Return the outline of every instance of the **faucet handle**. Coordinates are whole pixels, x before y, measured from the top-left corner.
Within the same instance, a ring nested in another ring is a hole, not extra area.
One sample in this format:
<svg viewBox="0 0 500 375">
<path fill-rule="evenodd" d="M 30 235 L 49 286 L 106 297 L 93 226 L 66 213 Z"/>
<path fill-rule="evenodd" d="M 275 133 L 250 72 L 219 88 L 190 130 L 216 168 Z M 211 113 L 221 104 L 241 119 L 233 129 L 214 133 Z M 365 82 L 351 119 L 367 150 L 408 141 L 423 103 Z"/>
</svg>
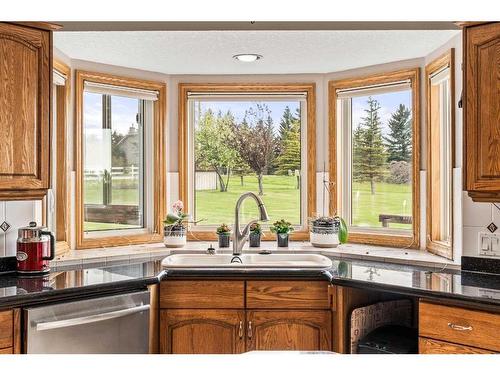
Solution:
<svg viewBox="0 0 500 375">
<path fill-rule="evenodd" d="M 214 255 L 216 252 L 216 250 L 212 245 L 211 243 L 210 246 L 207 248 L 206 253 L 210 255 Z"/>
</svg>

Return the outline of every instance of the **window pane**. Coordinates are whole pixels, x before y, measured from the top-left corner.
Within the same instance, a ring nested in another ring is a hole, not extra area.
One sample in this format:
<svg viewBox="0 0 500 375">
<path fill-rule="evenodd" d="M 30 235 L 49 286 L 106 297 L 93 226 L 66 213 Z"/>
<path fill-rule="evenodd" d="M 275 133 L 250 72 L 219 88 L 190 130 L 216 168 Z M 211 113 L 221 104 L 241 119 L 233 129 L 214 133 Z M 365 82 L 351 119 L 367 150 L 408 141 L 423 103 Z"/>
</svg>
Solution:
<svg viewBox="0 0 500 375">
<path fill-rule="evenodd" d="M 271 222 L 283 218 L 296 225 L 301 225 L 301 105 L 300 100 L 291 100 L 254 102 L 248 101 L 208 101 L 198 100 L 192 102 L 194 118 L 194 187 L 194 216 L 196 220 L 205 219 L 197 225 L 218 225 L 222 223 L 232 224 L 234 220 L 234 212 L 236 201 L 243 192 L 252 191 L 261 196 L 267 208 Z M 258 217 L 256 203 L 249 199 L 243 205 L 241 213 L 243 222 Z"/>
<path fill-rule="evenodd" d="M 411 90 L 405 90 L 369 96 L 351 98 L 352 121 L 351 126 L 351 193 L 350 200 L 352 226 L 369 228 L 412 229 L 412 135 Z"/>
<path fill-rule="evenodd" d="M 118 229 L 140 228 L 144 226 L 143 219 L 144 215 L 143 208 L 142 180 L 143 166 L 143 125 L 137 122 L 137 116 L 141 103 L 138 99 L 97 94 L 84 92 L 84 221 L 84 231 L 92 231 Z"/>
</svg>

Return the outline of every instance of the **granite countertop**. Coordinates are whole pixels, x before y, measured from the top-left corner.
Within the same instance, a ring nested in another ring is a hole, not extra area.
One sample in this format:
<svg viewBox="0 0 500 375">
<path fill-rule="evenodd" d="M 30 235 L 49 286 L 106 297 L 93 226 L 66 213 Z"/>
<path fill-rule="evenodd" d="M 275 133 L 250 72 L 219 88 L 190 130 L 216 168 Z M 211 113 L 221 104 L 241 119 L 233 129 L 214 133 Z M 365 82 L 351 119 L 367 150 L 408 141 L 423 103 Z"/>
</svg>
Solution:
<svg viewBox="0 0 500 375">
<path fill-rule="evenodd" d="M 384 263 L 367 260 L 332 257 L 333 267 L 326 271 L 276 271 L 265 273 L 235 273 L 206 271 L 202 272 L 190 270 L 163 271 L 161 267 L 161 259 L 134 259 L 125 263 L 108 261 L 105 265 L 81 264 L 55 268 L 45 277 L 20 277 L 15 274 L 0 276 L 0 308 L 37 304 L 106 293 L 112 293 L 142 288 L 165 279 L 183 277 L 246 277 L 294 278 L 298 277 L 330 280 L 337 285 L 372 289 L 425 298 L 444 298 L 500 306 L 500 275 L 494 275 L 460 271 L 454 269 L 430 267 L 421 267 L 398 264 Z"/>
</svg>

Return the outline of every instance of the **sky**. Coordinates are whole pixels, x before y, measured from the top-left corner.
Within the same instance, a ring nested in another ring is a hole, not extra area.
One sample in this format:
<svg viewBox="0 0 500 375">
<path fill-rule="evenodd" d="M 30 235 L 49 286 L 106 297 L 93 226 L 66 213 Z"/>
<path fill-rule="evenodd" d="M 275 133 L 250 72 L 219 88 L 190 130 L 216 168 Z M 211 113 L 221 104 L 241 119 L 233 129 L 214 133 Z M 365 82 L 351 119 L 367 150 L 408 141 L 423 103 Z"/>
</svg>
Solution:
<svg viewBox="0 0 500 375">
<path fill-rule="evenodd" d="M 399 104 L 404 104 L 406 107 L 411 109 L 411 90 L 400 91 L 376 95 L 372 95 L 372 98 L 377 100 L 381 107 L 379 114 L 382 124 L 382 134 L 387 136 L 389 129 L 387 125 L 392 113 L 395 112 Z M 358 124 L 362 122 L 362 117 L 365 117 L 366 114 L 364 110 L 367 106 L 368 95 L 363 97 L 354 97 L 352 100 L 352 129 L 354 130 Z"/>
<path fill-rule="evenodd" d="M 201 109 L 202 113 L 211 108 L 217 113 L 219 109 L 224 113 L 231 109 L 231 111 L 239 123 L 243 118 L 246 110 L 257 103 L 261 103 L 263 102 L 240 101 L 229 101 L 225 102 L 207 101 L 201 101 Z M 300 101 L 269 101 L 265 103 L 271 111 L 271 116 L 273 120 L 273 127 L 276 131 L 278 127 L 286 106 L 288 106 L 293 115 L 300 106 Z"/>
</svg>

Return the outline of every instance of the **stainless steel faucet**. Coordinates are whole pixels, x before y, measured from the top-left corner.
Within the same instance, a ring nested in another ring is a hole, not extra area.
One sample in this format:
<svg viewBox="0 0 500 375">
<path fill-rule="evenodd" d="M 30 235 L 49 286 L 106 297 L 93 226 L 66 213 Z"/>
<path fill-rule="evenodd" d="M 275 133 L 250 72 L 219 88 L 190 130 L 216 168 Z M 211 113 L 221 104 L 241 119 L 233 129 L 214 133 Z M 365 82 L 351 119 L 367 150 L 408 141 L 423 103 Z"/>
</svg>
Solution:
<svg viewBox="0 0 500 375">
<path fill-rule="evenodd" d="M 268 221 L 269 219 L 266 209 L 262 200 L 255 193 L 251 192 L 246 192 L 241 195 L 236 203 L 235 212 L 234 234 L 233 245 L 233 255 L 237 256 L 242 254 L 242 249 L 249 233 L 250 227 L 251 225 L 260 221 Z M 260 220 L 251 220 L 245 227 L 242 232 L 240 231 L 239 212 L 242 204 L 244 200 L 249 197 L 252 197 L 256 202 L 258 206 L 260 216 Z"/>
</svg>

